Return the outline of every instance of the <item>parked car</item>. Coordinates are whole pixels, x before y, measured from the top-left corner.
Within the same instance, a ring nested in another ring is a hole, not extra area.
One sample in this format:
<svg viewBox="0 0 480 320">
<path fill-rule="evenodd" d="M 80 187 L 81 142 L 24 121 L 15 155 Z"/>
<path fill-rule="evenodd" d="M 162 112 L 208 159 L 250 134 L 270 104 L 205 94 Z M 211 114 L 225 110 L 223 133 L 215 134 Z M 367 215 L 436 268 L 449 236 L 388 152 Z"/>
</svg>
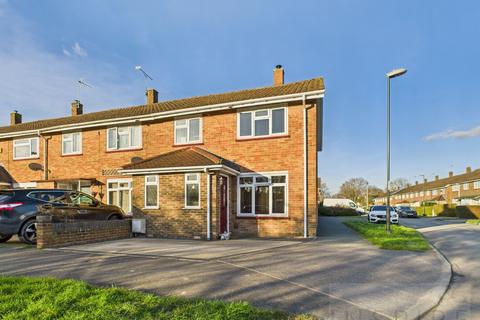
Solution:
<svg viewBox="0 0 480 320">
<path fill-rule="evenodd" d="M 382 222 L 386 222 L 387 206 L 373 206 L 370 211 L 368 215 L 368 221 L 372 223 Z M 394 208 L 390 206 L 390 222 L 394 224 L 398 224 L 398 215 Z"/>
<path fill-rule="evenodd" d="M 397 206 L 396 209 L 400 216 L 400 217 L 411 218 L 417 218 L 417 212 L 413 209 L 411 207 L 405 206 Z"/>
<path fill-rule="evenodd" d="M 325 198 L 323 201 L 323 206 L 326 207 L 338 207 L 354 209 L 357 213 L 357 214 L 361 215 L 365 213 L 365 210 L 359 206 L 353 201 L 349 199 L 337 198 Z"/>
<path fill-rule="evenodd" d="M 88 220 L 103 220 L 122 219 L 126 216 L 120 207 L 104 204 L 92 197 L 84 193 L 70 190 L 50 189 L 14 189 L 10 190 L 0 190 L 0 242 L 7 242 L 13 235 L 17 234 L 22 241 L 28 244 L 36 244 L 36 216 L 43 206 L 47 206 L 55 209 L 59 215 L 75 220 L 87 219 Z"/>
</svg>

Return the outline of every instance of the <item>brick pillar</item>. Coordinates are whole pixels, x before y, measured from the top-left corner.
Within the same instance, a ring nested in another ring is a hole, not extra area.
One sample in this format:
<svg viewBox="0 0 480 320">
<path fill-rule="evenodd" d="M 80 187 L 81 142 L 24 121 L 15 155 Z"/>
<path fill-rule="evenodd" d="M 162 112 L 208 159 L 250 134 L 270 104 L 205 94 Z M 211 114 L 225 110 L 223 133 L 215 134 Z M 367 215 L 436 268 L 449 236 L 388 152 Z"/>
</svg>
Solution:
<svg viewBox="0 0 480 320">
<path fill-rule="evenodd" d="M 37 240 L 37 248 L 40 249 L 50 247 L 53 242 L 53 229 L 52 216 L 48 215 L 37 215 L 36 219 L 37 225 L 36 224 Z"/>
</svg>

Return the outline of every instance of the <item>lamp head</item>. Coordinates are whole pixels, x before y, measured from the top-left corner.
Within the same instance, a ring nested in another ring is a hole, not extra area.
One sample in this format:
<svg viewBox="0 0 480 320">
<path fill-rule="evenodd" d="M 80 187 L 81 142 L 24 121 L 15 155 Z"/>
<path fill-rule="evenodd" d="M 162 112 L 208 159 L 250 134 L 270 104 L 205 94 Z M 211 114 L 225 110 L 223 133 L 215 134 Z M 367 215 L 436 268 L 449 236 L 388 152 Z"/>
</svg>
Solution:
<svg viewBox="0 0 480 320">
<path fill-rule="evenodd" d="M 404 68 L 400 68 L 391 71 L 386 74 L 387 78 L 394 78 L 402 75 L 406 73 L 407 71 L 408 70 Z"/>
</svg>

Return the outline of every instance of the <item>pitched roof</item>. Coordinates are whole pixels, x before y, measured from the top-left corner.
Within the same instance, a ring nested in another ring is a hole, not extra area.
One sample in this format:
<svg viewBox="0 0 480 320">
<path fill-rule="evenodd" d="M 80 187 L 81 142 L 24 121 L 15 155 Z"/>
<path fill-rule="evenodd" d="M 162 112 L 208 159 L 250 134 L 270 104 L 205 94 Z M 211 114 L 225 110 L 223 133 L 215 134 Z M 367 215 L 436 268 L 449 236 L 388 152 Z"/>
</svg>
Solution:
<svg viewBox="0 0 480 320">
<path fill-rule="evenodd" d="M 178 110 L 211 105 L 279 96 L 315 91 L 320 90 L 324 90 L 324 85 L 323 78 L 315 78 L 313 79 L 290 83 L 280 86 L 272 86 L 224 93 L 207 95 L 168 101 L 164 101 L 153 104 L 119 108 L 96 112 L 88 113 L 81 115 L 27 122 L 11 126 L 0 127 L 0 133 L 7 133 L 41 129 L 56 126 L 85 123 L 86 122 L 119 118 L 140 116 L 167 111 Z"/>
<path fill-rule="evenodd" d="M 442 188 L 448 185 L 461 184 L 470 181 L 480 180 L 480 169 L 477 169 L 470 172 L 465 173 L 444 178 L 423 183 L 416 184 L 395 192 L 395 194 L 401 194 L 413 192 L 419 192 L 425 190 L 430 190 Z"/>
<path fill-rule="evenodd" d="M 121 168 L 125 170 L 135 170 L 156 169 L 190 167 L 217 165 L 224 165 L 238 171 L 240 166 L 215 154 L 202 148 L 194 147 L 188 147 L 182 149 L 176 150 L 155 156 L 138 162 L 125 165 Z"/>
</svg>

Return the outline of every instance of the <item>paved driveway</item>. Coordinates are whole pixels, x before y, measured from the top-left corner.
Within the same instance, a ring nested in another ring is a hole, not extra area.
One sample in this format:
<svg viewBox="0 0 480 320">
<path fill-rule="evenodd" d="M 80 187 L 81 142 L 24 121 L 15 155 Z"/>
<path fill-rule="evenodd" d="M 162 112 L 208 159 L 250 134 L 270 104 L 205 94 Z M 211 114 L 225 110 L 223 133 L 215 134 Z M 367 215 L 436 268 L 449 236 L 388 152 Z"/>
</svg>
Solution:
<svg viewBox="0 0 480 320">
<path fill-rule="evenodd" d="M 476 226 L 464 224 L 463 221 L 430 219 L 413 219 L 411 220 L 403 219 L 402 223 L 416 228 L 444 254 L 448 258 L 452 265 L 454 273 L 453 281 L 450 288 L 439 306 L 425 317 L 425 319 L 432 320 L 443 320 L 480 319 L 480 226 Z"/>
<path fill-rule="evenodd" d="M 108 243 L 92 245 L 96 250 L 63 249 L 59 250 L 38 250 L 17 245 L 0 245 L 1 265 L 0 274 L 47 276 L 81 279 L 100 285 L 116 285 L 166 295 L 232 300 L 247 300 L 258 306 L 281 309 L 294 313 L 311 313 L 323 319 L 386 319 L 391 318 L 410 319 L 416 317 L 420 309 L 436 301 L 432 291 L 442 284 L 441 261 L 433 251 L 422 253 L 380 250 L 369 244 L 343 225 L 340 219 L 322 217 L 318 240 L 305 242 L 246 240 L 240 247 L 238 256 L 219 256 L 217 246 L 235 245 L 233 241 L 204 243 L 199 241 L 183 242 L 185 251 L 201 249 L 215 253 L 205 260 L 187 260 L 184 256 L 166 256 L 162 250 L 162 242 L 170 249 L 173 242 L 160 240 L 153 241 L 143 248 L 134 248 L 143 242 L 128 241 L 117 243 L 130 245 L 130 250 L 113 252 L 98 249 L 108 247 Z M 139 249 L 144 250 L 145 254 L 134 254 Z M 160 248 L 153 248 L 155 242 Z M 151 254 L 152 250 L 161 254 Z"/>
</svg>

